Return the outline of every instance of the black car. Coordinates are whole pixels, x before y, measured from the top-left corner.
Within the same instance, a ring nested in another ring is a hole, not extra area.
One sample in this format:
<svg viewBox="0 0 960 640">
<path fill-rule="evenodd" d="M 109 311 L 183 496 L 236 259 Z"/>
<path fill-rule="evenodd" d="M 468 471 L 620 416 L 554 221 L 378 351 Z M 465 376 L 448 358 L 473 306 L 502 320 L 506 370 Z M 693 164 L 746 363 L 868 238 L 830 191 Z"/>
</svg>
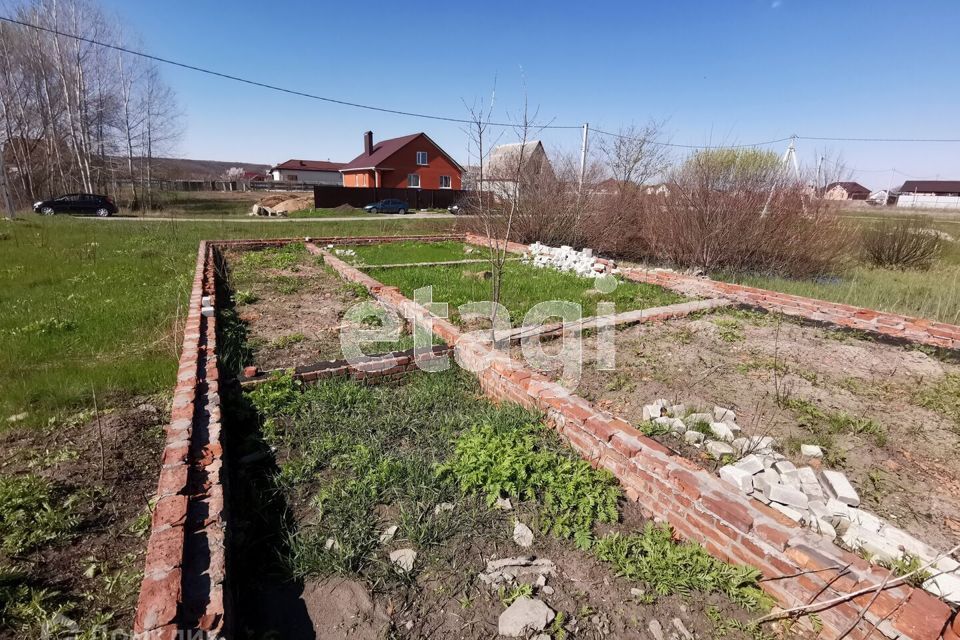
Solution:
<svg viewBox="0 0 960 640">
<path fill-rule="evenodd" d="M 64 195 L 53 199 L 33 203 L 34 212 L 44 215 L 53 215 L 57 213 L 69 213 L 95 215 L 101 217 L 107 217 L 118 213 L 118 208 L 110 197 L 102 195 L 82 193 Z"/>
<path fill-rule="evenodd" d="M 364 210 L 371 213 L 397 213 L 402 215 L 408 212 L 410 208 L 407 202 L 395 199 L 385 199 L 365 206 Z"/>
</svg>

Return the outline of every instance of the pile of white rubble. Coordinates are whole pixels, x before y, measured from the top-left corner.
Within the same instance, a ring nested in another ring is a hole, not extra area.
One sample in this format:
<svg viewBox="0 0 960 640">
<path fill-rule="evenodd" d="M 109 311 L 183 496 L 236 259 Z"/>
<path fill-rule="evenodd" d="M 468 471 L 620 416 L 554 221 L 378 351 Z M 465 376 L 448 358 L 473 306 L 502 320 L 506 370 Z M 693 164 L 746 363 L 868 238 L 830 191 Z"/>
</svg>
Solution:
<svg viewBox="0 0 960 640">
<path fill-rule="evenodd" d="M 579 252 L 566 244 L 558 248 L 545 245 L 538 242 L 529 245 L 528 252 L 522 260 L 542 268 L 548 267 L 563 271 L 573 272 L 584 277 L 617 272 L 615 263 L 611 260 L 594 256 L 592 249 L 586 248 Z"/>
<path fill-rule="evenodd" d="M 746 494 L 781 512 L 793 520 L 869 558 L 872 562 L 889 564 L 909 554 L 924 564 L 936 561 L 929 569 L 930 577 L 922 584 L 926 590 L 952 604 L 960 604 L 960 563 L 878 517 L 860 508 L 860 497 L 843 473 L 825 469 L 816 470 L 810 466 L 797 467 L 775 450 L 776 440 L 769 436 L 745 437 L 736 423 L 736 413 L 717 405 L 712 411 L 690 411 L 682 404 L 671 405 L 667 400 L 659 399 L 643 408 L 643 419 L 669 429 L 669 433 L 698 448 L 703 448 L 719 461 L 731 460 L 718 470 L 720 478 Z M 801 445 L 801 457 L 807 459 L 822 458 L 823 452 L 817 445 Z"/>
</svg>

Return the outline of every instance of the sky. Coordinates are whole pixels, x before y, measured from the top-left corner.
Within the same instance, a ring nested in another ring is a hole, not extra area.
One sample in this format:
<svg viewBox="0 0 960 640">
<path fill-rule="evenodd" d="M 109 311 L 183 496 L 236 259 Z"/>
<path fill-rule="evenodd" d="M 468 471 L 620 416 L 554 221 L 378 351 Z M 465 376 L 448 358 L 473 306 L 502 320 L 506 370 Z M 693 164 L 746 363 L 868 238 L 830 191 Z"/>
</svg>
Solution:
<svg viewBox="0 0 960 640">
<path fill-rule="evenodd" d="M 541 122 L 617 131 L 620 126 L 664 120 L 663 140 L 681 144 L 747 144 L 792 136 L 960 139 L 960 35 L 960 3 L 955 0 L 735 0 L 599 2 L 484 1 L 475 3 L 317 2 L 102 0 L 140 34 L 143 49 L 155 55 L 317 95 L 407 111 L 465 118 L 467 105 L 495 94 L 494 120 L 514 121 L 523 110 L 524 95 Z M 423 131 L 463 164 L 469 162 L 467 137 L 462 125 L 351 108 L 270 91 L 165 65 L 161 72 L 176 93 L 185 118 L 185 133 L 171 156 L 270 164 L 293 158 L 348 162 L 362 151 L 362 133 L 370 128 L 378 140 Z M 840 155 L 859 181 L 874 190 L 911 178 L 960 179 L 960 144 L 797 141 L 797 154 L 803 164 L 814 165 L 819 154 Z M 573 153 L 579 150 L 581 131 L 554 128 L 538 134 L 550 152 Z M 500 142 L 516 141 L 515 131 L 503 130 Z M 764 147 L 783 154 L 786 141 Z"/>
</svg>

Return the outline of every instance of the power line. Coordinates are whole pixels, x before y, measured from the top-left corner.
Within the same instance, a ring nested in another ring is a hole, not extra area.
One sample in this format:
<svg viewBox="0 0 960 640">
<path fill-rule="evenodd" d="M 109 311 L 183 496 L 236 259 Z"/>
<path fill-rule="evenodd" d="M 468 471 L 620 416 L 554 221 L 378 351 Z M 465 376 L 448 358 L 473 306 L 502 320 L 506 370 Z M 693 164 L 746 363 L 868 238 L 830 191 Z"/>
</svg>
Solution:
<svg viewBox="0 0 960 640">
<path fill-rule="evenodd" d="M 270 90 L 338 105 L 397 115 L 463 124 L 476 124 L 473 120 L 448 116 L 421 113 L 376 106 L 328 97 L 266 83 L 181 62 L 74 34 L 0 15 L 0 20 L 26 27 L 166 64 L 233 81 Z M 747 148 L 765 146 L 785 142 L 791 139 L 817 141 L 853 142 L 914 143 L 960 143 L 960 139 L 908 138 L 874 138 L 803 136 L 794 135 L 773 140 L 746 144 L 724 145 L 693 145 L 647 140 L 651 144 L 668 147 L 690 149 Z M 581 129 L 583 125 L 564 125 L 548 124 L 537 128 L 543 129 Z M 640 139 L 616 133 L 593 129 L 599 134 L 624 139 Z M 508 128 L 517 124 L 489 121 L 480 124 Z"/>
<path fill-rule="evenodd" d="M 346 106 L 391 114 L 463 124 L 475 124 L 472 120 L 445 116 L 412 112 L 358 103 L 340 99 L 327 97 L 257 81 L 169 59 L 78 35 L 60 31 L 56 29 L 33 24 L 0 15 L 0 20 L 56 35 L 65 37 L 162 63 L 262 88 L 325 102 Z M 582 125 L 543 125 L 541 129 L 580 129 Z M 485 125 L 504 127 L 515 127 L 516 123 L 484 122 Z"/>
</svg>

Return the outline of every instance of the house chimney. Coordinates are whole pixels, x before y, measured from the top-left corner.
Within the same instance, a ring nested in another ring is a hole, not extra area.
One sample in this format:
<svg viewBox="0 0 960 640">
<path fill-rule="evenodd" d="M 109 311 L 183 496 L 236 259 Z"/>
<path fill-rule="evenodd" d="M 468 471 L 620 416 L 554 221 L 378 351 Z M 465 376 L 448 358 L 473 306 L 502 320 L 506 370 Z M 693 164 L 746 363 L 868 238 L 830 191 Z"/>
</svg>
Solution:
<svg viewBox="0 0 960 640">
<path fill-rule="evenodd" d="M 369 156 L 372 154 L 373 140 L 373 135 L 372 131 L 367 131 L 364 135 L 364 151 L 365 155 Z"/>
</svg>

